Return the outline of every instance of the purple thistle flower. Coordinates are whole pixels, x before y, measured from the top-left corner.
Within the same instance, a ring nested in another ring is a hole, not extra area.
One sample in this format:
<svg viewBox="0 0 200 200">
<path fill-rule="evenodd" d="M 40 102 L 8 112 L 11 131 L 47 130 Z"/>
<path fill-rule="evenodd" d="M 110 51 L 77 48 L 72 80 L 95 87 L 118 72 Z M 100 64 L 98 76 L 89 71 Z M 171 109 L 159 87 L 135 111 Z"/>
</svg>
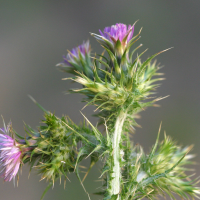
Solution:
<svg viewBox="0 0 200 200">
<path fill-rule="evenodd" d="M 78 45 L 80 46 L 74 48 L 70 51 L 69 52 L 67 55 L 68 56 L 63 56 L 64 60 L 64 64 L 65 63 L 71 66 L 71 63 L 78 63 L 81 59 L 85 59 L 86 54 L 90 54 L 91 47 L 90 49 L 89 39 L 88 41 L 84 42 L 82 43 L 84 44 Z"/>
<path fill-rule="evenodd" d="M 57 67 L 62 71 L 70 73 L 77 75 L 77 71 L 78 72 L 85 74 L 88 77 L 92 79 L 93 79 L 93 73 L 92 69 L 93 63 L 92 65 L 90 57 L 91 47 L 89 41 L 89 40 L 85 42 L 84 42 L 80 45 L 79 46 L 74 48 L 70 51 L 67 52 L 69 53 L 65 56 L 63 56 L 64 61 L 60 63 L 59 63 L 55 66 Z"/>
<path fill-rule="evenodd" d="M 120 23 L 115 24 L 117 25 L 113 25 L 110 27 L 106 27 L 103 32 L 103 34 L 101 30 L 99 30 L 99 31 L 101 35 L 102 36 L 108 40 L 112 42 L 116 43 L 117 40 L 120 40 L 121 43 L 128 43 L 131 39 L 133 35 L 134 31 L 134 24 L 133 26 L 129 25 L 127 29 L 127 25 Z"/>
<path fill-rule="evenodd" d="M 10 129 L 11 123 L 9 123 L 6 128 L 5 124 L 4 123 L 4 128 L 1 128 L 0 131 L 4 133 L 5 134 L 1 134 L 0 132 L 0 175 L 3 179 L 4 177 L 4 181 L 10 181 L 15 179 L 15 175 L 16 176 L 20 166 L 21 156 L 22 153 L 19 148 L 16 141 L 8 135 Z"/>
<path fill-rule="evenodd" d="M 108 52 L 110 54 L 109 50 L 110 51 L 115 55 L 116 55 L 120 58 L 122 57 L 124 53 L 127 55 L 130 48 L 133 43 L 134 37 L 133 39 L 134 27 L 134 23 L 131 27 L 131 25 L 127 25 L 120 23 L 115 24 L 117 25 L 113 25 L 110 27 L 105 27 L 102 33 L 101 29 L 100 31 L 99 29 L 100 35 L 92 33 L 90 34 L 92 35 L 97 39 Z"/>
</svg>

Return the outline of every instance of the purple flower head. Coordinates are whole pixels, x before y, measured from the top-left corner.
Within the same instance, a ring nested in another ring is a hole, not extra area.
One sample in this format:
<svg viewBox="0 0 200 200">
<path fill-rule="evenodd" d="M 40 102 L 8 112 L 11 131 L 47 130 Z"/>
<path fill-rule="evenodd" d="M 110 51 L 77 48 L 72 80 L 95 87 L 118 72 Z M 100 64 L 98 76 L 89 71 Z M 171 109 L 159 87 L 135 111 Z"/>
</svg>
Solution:
<svg viewBox="0 0 200 200">
<path fill-rule="evenodd" d="M 21 156 L 21 152 L 15 140 L 8 135 L 11 125 L 11 123 L 9 123 L 6 128 L 5 124 L 4 123 L 4 128 L 0 128 L 0 131 L 4 133 L 5 134 L 0 133 L 0 175 L 3 179 L 4 177 L 4 181 L 10 181 L 13 179 L 15 179 L 15 177 L 18 171 L 20 166 Z"/>
<path fill-rule="evenodd" d="M 74 48 L 70 51 L 69 52 L 67 55 L 68 56 L 63 56 L 64 60 L 64 64 L 65 63 L 69 65 L 72 65 L 69 63 L 79 63 L 80 59 L 85 59 L 86 54 L 89 54 L 90 52 L 90 48 L 91 50 L 90 46 L 89 41 L 85 41 L 87 42 L 83 42 L 83 44 L 79 45 L 80 46 Z"/>
<path fill-rule="evenodd" d="M 99 30 L 99 31 L 101 35 L 102 36 L 108 40 L 112 42 L 116 43 L 117 40 L 120 40 L 121 43 L 125 43 L 127 44 L 131 39 L 133 35 L 134 29 L 134 24 L 133 26 L 129 25 L 127 28 L 127 25 L 120 23 L 115 24 L 117 25 L 113 25 L 110 27 L 106 27 L 103 32 L 103 34 L 101 30 Z"/>
<path fill-rule="evenodd" d="M 92 33 L 90 34 L 92 35 L 97 39 L 108 52 L 110 56 L 110 51 L 115 55 L 117 55 L 120 59 L 124 54 L 128 55 L 128 52 L 130 48 L 133 43 L 133 39 L 134 27 L 134 23 L 131 27 L 131 25 L 127 25 L 120 23 L 115 24 L 117 25 L 113 25 L 110 27 L 105 27 L 103 31 L 99 30 L 100 34 L 100 35 Z"/>
</svg>

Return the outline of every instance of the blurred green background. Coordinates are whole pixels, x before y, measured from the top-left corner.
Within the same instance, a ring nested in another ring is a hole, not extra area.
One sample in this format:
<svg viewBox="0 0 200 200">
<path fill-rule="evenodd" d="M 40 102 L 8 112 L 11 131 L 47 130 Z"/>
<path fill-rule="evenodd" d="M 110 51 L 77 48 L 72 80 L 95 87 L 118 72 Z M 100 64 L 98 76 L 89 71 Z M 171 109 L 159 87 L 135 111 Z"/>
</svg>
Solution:
<svg viewBox="0 0 200 200">
<path fill-rule="evenodd" d="M 83 98 L 79 95 L 63 95 L 70 87 L 78 87 L 77 83 L 73 84 L 69 81 L 62 81 L 67 75 L 56 70 L 55 65 L 62 60 L 62 55 L 67 54 L 66 50 L 78 45 L 84 40 L 90 39 L 93 51 L 101 53 L 102 49 L 98 43 L 90 36 L 89 32 L 98 33 L 98 30 L 119 22 L 127 24 L 132 24 L 139 19 L 135 29 L 136 34 L 143 26 L 142 37 L 138 44 L 143 43 L 141 51 L 149 47 L 148 51 L 143 58 L 170 47 L 175 48 L 160 55 L 157 59 L 165 67 L 160 70 L 165 73 L 166 80 L 158 90 L 158 96 L 170 95 L 170 97 L 159 102 L 162 108 L 150 108 L 141 113 L 142 118 L 137 121 L 143 128 L 136 128 L 136 133 L 133 138 L 135 143 L 140 143 L 147 152 L 153 144 L 155 140 L 160 122 L 162 121 L 162 138 L 164 130 L 180 144 L 186 145 L 195 144 L 193 153 L 199 154 L 195 159 L 199 164 L 200 158 L 200 94 L 199 90 L 200 80 L 200 0 L 194 0 L 106 0 L 96 1 L 92 0 L 72 1 L 68 0 L 16 1 L 12 0 L 6 1 L 0 0 L 0 113 L 7 122 L 11 119 L 14 127 L 17 132 L 24 135 L 24 126 L 23 121 L 35 128 L 39 125 L 40 120 L 43 119 L 43 114 L 26 95 L 31 94 L 42 106 L 58 115 L 67 114 L 77 123 L 83 119 L 79 111 L 85 105 L 79 101 Z M 20 199 L 39 200 L 47 184 L 43 181 L 39 182 L 40 178 L 34 170 L 28 180 L 29 167 L 24 165 L 23 172 L 20 176 L 19 186 L 14 188 L 13 183 L 0 183 L 0 200 Z M 62 184 L 56 183 L 54 190 L 50 189 L 45 198 L 49 200 L 62 200 L 66 199 L 73 200 L 87 200 L 88 198 L 74 175 L 69 176 L 71 182 L 67 181 L 65 191 Z M 97 192 L 102 183 L 95 181 L 100 174 L 98 164 L 92 170 L 85 182 L 85 186 L 89 193 Z M 89 107 L 82 111 L 95 125 L 97 120 L 91 116 L 95 108 Z M 102 199 L 98 196 L 90 195 L 92 200 Z M 200 174 L 199 165 L 196 165 L 197 174 Z"/>
</svg>

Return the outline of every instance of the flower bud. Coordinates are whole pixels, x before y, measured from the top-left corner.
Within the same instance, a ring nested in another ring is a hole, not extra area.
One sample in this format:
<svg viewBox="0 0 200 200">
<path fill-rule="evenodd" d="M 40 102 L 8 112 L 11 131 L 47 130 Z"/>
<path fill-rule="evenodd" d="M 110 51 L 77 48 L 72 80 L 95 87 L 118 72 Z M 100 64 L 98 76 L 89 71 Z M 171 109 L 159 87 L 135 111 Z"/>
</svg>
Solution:
<svg viewBox="0 0 200 200">
<path fill-rule="evenodd" d="M 100 30 L 99 29 L 100 35 L 95 34 L 91 34 L 101 43 L 102 43 L 105 48 L 107 48 L 112 51 L 112 53 L 116 55 L 121 58 L 125 51 L 126 51 L 130 41 L 131 41 L 134 31 L 134 25 L 129 25 L 127 28 L 127 25 L 120 23 L 115 24 L 117 25 L 113 25 L 110 27 L 105 27 L 103 32 Z"/>
<path fill-rule="evenodd" d="M 67 56 L 63 56 L 64 62 L 57 64 L 56 66 L 63 71 L 66 72 L 70 73 L 75 74 L 78 72 L 83 73 L 88 76 L 88 77 L 93 78 L 93 74 L 91 66 L 92 66 L 92 64 L 90 60 L 90 56 L 91 48 L 89 41 L 89 40 L 85 42 L 77 47 L 73 48 L 72 50 L 68 52 Z"/>
</svg>

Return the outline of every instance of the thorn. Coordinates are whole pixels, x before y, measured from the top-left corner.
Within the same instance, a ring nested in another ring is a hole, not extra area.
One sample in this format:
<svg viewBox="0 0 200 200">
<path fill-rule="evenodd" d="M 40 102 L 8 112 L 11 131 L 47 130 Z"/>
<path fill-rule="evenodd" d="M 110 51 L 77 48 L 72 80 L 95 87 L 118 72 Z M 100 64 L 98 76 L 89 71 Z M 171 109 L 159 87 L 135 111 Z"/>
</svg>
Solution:
<svg viewBox="0 0 200 200">
<path fill-rule="evenodd" d="M 160 105 L 158 104 L 153 104 L 154 107 L 160 107 Z"/>
<path fill-rule="evenodd" d="M 45 177 L 42 177 L 39 181 L 39 182 L 45 179 Z"/>
<path fill-rule="evenodd" d="M 72 78 L 63 78 L 60 80 L 67 80 Z"/>
<path fill-rule="evenodd" d="M 27 96 L 36 104 L 37 103 L 35 99 L 30 95 Z"/>
<path fill-rule="evenodd" d="M 88 105 L 87 103 L 81 110 L 85 109 Z"/>
<path fill-rule="evenodd" d="M 66 187 L 66 178 L 64 181 L 64 190 Z"/>
<path fill-rule="evenodd" d="M 171 95 L 166 95 L 168 96 L 158 98 L 153 101 L 159 101 L 166 98 L 170 96 Z"/>
<path fill-rule="evenodd" d="M 142 26 L 138 34 L 139 35 L 140 34 L 143 28 Z"/>
<path fill-rule="evenodd" d="M 31 174 L 29 170 L 28 180 L 30 178 L 30 174 Z"/>
<path fill-rule="evenodd" d="M 17 177 L 17 188 L 19 184 L 19 174 Z"/>
<path fill-rule="evenodd" d="M 53 190 L 54 186 L 54 179 L 51 181 L 53 181 L 52 188 Z"/>
<path fill-rule="evenodd" d="M 175 47 L 171 47 L 169 48 L 159 52 L 158 54 L 160 54 L 169 50 Z"/>
<path fill-rule="evenodd" d="M 134 26 L 139 20 L 139 19 L 135 21 L 133 25 Z"/>
<path fill-rule="evenodd" d="M 54 66 L 58 67 L 61 66 L 61 63 L 59 63 Z"/>
</svg>

